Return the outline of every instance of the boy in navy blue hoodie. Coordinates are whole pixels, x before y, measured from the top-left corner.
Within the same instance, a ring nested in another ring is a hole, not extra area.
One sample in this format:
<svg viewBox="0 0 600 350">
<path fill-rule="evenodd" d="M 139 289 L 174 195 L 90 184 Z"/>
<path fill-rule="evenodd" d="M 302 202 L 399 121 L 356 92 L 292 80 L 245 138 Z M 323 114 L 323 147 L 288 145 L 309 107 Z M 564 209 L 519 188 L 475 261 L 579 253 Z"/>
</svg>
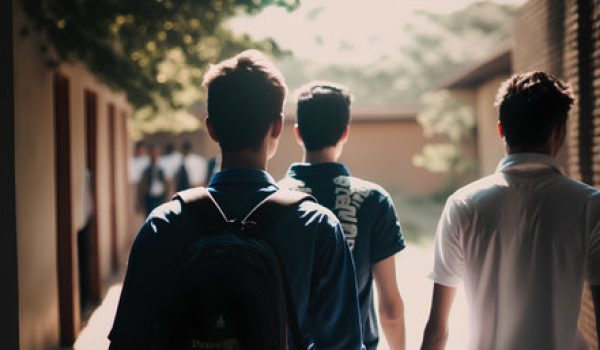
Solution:
<svg viewBox="0 0 600 350">
<path fill-rule="evenodd" d="M 266 171 L 267 162 L 275 153 L 283 125 L 283 108 L 287 89 L 281 73 L 259 51 L 249 50 L 211 67 L 204 77 L 204 85 L 207 91 L 208 116 L 206 120 L 206 127 L 212 139 L 219 143 L 222 155 L 222 170 L 213 176 L 208 187 L 209 192 L 222 208 L 227 218 L 242 218 L 261 201 L 279 189 L 276 183 Z M 300 330 L 316 349 L 357 350 L 362 348 L 361 328 L 353 263 L 338 220 L 329 210 L 311 201 L 303 201 L 291 215 L 286 215 L 264 239 L 278 256 L 287 279 Z M 159 207 L 152 212 L 138 234 L 131 252 L 128 269 L 112 331 L 109 336 L 112 349 L 149 349 L 156 322 L 156 309 L 174 264 L 181 257 L 168 248 L 175 246 L 173 224 L 182 214 L 180 201 L 174 200 Z"/>
<path fill-rule="evenodd" d="M 378 286 L 380 322 L 392 350 L 404 349 L 405 343 L 403 304 L 396 282 L 394 255 L 406 246 L 392 200 L 383 188 L 373 183 L 352 177 L 344 164 L 337 162 L 341 154 L 349 133 L 350 111 L 350 96 L 344 88 L 336 84 L 324 82 L 312 82 L 299 89 L 298 95 L 296 135 L 299 142 L 304 147 L 304 162 L 292 164 L 285 179 L 280 182 L 280 186 L 310 193 L 336 214 L 341 223 L 355 262 L 364 341 L 367 349 L 376 349 L 379 340 L 377 323 L 373 301 L 372 284 L 373 278 Z"/>
</svg>

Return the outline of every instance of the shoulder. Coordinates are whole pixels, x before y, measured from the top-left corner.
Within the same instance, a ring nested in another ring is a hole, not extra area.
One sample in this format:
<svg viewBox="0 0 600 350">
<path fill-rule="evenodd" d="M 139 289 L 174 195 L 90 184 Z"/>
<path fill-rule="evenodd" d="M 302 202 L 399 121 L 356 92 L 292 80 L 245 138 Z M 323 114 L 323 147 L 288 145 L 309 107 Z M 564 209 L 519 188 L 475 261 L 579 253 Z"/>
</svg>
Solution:
<svg viewBox="0 0 600 350">
<path fill-rule="evenodd" d="M 143 230 L 152 235 L 158 235 L 168 228 L 173 226 L 180 218 L 182 215 L 182 208 L 180 200 L 172 200 L 155 208 L 148 216 L 143 226 Z"/>
<path fill-rule="evenodd" d="M 334 181 L 341 185 L 346 184 L 350 188 L 353 193 L 362 194 L 367 200 L 367 198 L 375 202 L 375 203 L 384 204 L 392 203 L 392 199 L 389 193 L 380 185 L 370 181 L 355 177 L 351 176 L 341 176 L 335 179 Z"/>
<path fill-rule="evenodd" d="M 448 197 L 447 202 L 453 204 L 467 206 L 474 202 L 484 198 L 492 196 L 509 188 L 509 184 L 501 173 L 495 173 L 474 181 L 458 189 Z"/>
<path fill-rule="evenodd" d="M 306 225 L 311 226 L 317 226 L 327 231 L 335 229 L 339 222 L 334 213 L 327 208 L 312 200 L 304 200 L 299 205 L 297 211 L 297 218 Z"/>
<path fill-rule="evenodd" d="M 306 186 L 306 184 L 304 181 L 294 178 L 290 176 L 286 176 L 277 183 L 278 187 L 285 190 L 295 190 L 309 193 L 313 192 Z"/>
<path fill-rule="evenodd" d="M 556 182 L 558 186 L 564 187 L 565 192 L 595 201 L 599 197 L 600 190 L 594 187 L 572 178 L 562 175 L 558 177 Z"/>
</svg>

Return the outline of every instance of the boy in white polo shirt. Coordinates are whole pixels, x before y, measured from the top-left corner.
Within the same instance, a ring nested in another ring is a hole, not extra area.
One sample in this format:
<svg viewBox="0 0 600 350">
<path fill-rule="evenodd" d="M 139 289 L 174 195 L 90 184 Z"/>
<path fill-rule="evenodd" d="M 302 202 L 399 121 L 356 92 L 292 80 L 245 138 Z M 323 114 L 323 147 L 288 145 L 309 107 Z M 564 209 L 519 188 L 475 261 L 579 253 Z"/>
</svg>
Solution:
<svg viewBox="0 0 600 350">
<path fill-rule="evenodd" d="M 597 318 L 599 314 L 600 278 L 600 191 L 565 176 L 554 159 L 565 141 L 567 116 L 574 99 L 567 85 L 542 71 L 514 75 L 504 83 L 498 93 L 499 120 L 498 131 L 506 144 L 507 156 L 500 162 L 496 173 L 461 188 L 448 199 L 437 228 L 434 269 L 431 276 L 435 283 L 430 317 L 424 334 L 423 349 L 443 349 L 448 335 L 447 319 L 457 286 L 464 281 L 471 322 L 470 349 L 587 349 L 577 329 L 583 284 L 587 277 L 592 288 Z"/>
</svg>

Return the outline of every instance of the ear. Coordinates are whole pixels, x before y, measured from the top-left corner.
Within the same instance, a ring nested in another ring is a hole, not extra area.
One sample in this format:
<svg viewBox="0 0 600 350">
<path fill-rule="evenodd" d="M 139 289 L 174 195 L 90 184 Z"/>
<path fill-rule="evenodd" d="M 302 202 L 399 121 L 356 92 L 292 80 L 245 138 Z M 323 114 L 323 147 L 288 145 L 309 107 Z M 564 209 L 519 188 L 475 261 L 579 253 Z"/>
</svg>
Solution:
<svg viewBox="0 0 600 350">
<path fill-rule="evenodd" d="M 206 127 L 209 135 L 211 139 L 217 143 L 219 143 L 218 137 L 217 137 L 213 127 L 210 118 L 209 120 L 209 116 L 207 116 L 204 121 Z"/>
<path fill-rule="evenodd" d="M 297 122 L 294 126 L 294 131 L 297 143 L 301 146 L 304 146 L 304 144 L 299 128 Z"/>
<path fill-rule="evenodd" d="M 501 124 L 499 120 L 497 124 L 497 129 L 499 137 L 500 137 L 503 141 L 505 137 L 503 129 Z"/>
<path fill-rule="evenodd" d="M 343 133 L 340 138 L 339 142 L 342 143 L 346 143 L 348 139 L 350 131 L 350 124 L 348 124 L 345 129 Z"/>
<path fill-rule="evenodd" d="M 273 121 L 270 134 L 272 138 L 278 139 L 281 135 L 282 131 L 283 131 L 284 117 L 283 113 L 281 113 L 280 116 Z"/>
<path fill-rule="evenodd" d="M 566 123 L 562 123 L 558 125 L 557 125 L 552 135 L 554 140 L 553 140 L 555 144 L 562 146 L 566 138 L 567 130 L 567 125 Z"/>
</svg>

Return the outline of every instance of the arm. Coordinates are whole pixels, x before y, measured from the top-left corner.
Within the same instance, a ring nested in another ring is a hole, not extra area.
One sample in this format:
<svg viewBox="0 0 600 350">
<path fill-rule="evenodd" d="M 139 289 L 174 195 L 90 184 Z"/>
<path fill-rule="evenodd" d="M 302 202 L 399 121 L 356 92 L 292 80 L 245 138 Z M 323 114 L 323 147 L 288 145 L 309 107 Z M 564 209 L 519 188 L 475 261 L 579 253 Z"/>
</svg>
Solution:
<svg viewBox="0 0 600 350">
<path fill-rule="evenodd" d="M 451 196 L 447 201 L 437 227 L 434 254 L 434 269 L 430 276 L 434 282 L 433 295 L 429 319 L 426 326 L 421 349 L 428 350 L 445 349 L 448 333 L 448 317 L 456 292 L 456 288 L 462 279 L 464 271 L 464 259 L 462 247 L 460 242 L 461 224 L 467 221 L 461 215 L 462 210 Z"/>
<path fill-rule="evenodd" d="M 315 254 L 313 278 L 309 309 L 313 320 L 313 336 L 315 343 L 315 348 L 321 350 L 357 350 L 362 349 L 362 327 L 361 327 L 354 267 L 352 259 L 340 225 L 336 222 L 335 226 L 327 225 L 326 232 L 318 232 L 315 244 Z"/>
<path fill-rule="evenodd" d="M 600 343 L 600 285 L 592 285 L 591 288 L 592 293 L 593 297 L 593 301 L 595 313 L 597 338 Z"/>
<path fill-rule="evenodd" d="M 148 220 L 142 227 L 134 243 L 129 256 L 127 271 L 113 325 L 109 337 L 111 350 L 130 349 L 149 349 L 153 340 L 153 333 L 156 299 L 160 285 L 158 276 L 162 275 L 164 261 L 157 259 L 157 247 L 154 237 L 156 233 Z"/>
<path fill-rule="evenodd" d="M 373 269 L 373 273 L 376 284 L 379 297 L 379 303 L 378 307 L 380 322 L 388 342 L 392 350 L 405 350 L 404 304 L 397 285 L 395 266 L 395 257 L 393 255 L 375 264 Z"/>
<path fill-rule="evenodd" d="M 432 302 L 430 314 L 425 330 L 421 349 L 426 350 L 444 349 L 445 347 L 448 336 L 448 317 L 456 292 L 456 288 L 445 286 L 435 283 L 434 286 Z"/>
</svg>

